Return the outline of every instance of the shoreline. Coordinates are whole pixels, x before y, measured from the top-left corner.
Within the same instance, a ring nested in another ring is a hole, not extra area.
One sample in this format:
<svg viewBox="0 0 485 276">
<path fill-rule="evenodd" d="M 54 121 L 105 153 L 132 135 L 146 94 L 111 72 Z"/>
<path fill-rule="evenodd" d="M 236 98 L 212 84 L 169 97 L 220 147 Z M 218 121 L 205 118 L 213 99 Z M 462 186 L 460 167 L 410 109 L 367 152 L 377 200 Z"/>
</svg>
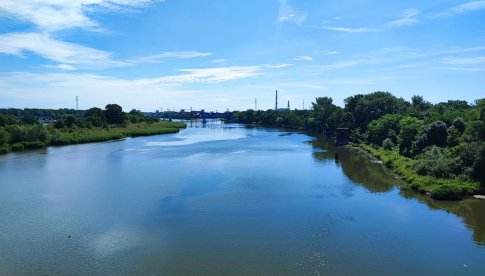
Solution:
<svg viewBox="0 0 485 276">
<path fill-rule="evenodd" d="M 422 176 L 407 167 L 412 163 L 412 159 L 398 155 L 394 152 L 381 149 L 375 149 L 369 145 L 363 144 L 350 143 L 347 147 L 359 150 L 366 153 L 368 157 L 380 161 L 385 168 L 404 184 L 397 187 L 402 190 L 410 190 L 429 197 L 436 200 L 460 200 L 468 198 L 472 198 L 477 196 L 483 199 L 485 196 L 480 194 L 481 190 L 480 183 L 476 182 L 469 182 L 452 179 L 441 179 L 429 176 Z M 309 131 L 285 127 L 275 127 L 278 129 L 299 132 L 318 138 L 319 134 Z M 245 125 L 266 127 L 271 128 L 276 128 L 259 124 L 245 124 Z"/>
<path fill-rule="evenodd" d="M 182 129 L 186 128 L 186 124 L 181 122 L 175 122 L 161 121 L 149 124 L 145 123 L 132 124 L 126 127 L 100 128 L 84 129 L 68 129 L 54 132 L 50 134 L 57 137 L 51 137 L 51 141 L 47 143 L 37 142 L 23 142 L 15 143 L 9 146 L 9 150 L 0 152 L 0 154 L 16 153 L 46 148 L 52 146 L 63 146 L 83 144 L 103 142 L 117 141 L 136 137 L 149 136 L 178 133 Z"/>
<path fill-rule="evenodd" d="M 399 189 L 408 189 L 437 200 L 460 200 L 478 195 L 481 190 L 480 183 L 476 182 L 468 182 L 455 179 L 442 179 L 429 176 L 423 176 L 418 174 L 408 167 L 412 164 L 412 159 L 401 156 L 392 151 L 377 149 L 365 144 L 352 144 L 351 146 L 366 152 L 372 157 L 380 161 L 382 161 L 383 165 L 403 181 L 405 185 Z"/>
</svg>

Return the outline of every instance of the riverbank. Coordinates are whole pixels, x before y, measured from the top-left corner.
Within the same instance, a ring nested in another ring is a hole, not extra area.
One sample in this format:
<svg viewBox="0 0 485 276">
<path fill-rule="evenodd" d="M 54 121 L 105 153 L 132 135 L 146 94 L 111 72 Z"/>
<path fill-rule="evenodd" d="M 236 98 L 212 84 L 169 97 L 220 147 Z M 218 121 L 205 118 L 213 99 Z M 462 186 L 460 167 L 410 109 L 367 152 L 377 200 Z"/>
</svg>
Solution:
<svg viewBox="0 0 485 276">
<path fill-rule="evenodd" d="M 176 133 L 181 129 L 187 126 L 183 123 L 179 122 L 159 121 L 160 122 L 149 123 L 145 122 L 141 123 L 130 124 L 125 127 L 91 128 L 77 128 L 55 129 L 50 130 L 48 134 L 49 138 L 47 142 L 45 143 L 39 141 L 29 142 L 23 142 L 15 143 L 7 147 L 2 148 L 1 153 L 5 153 L 30 149 L 37 149 L 49 146 L 54 146 L 79 144 L 117 140 L 129 137 L 147 136 L 165 134 Z"/>
<path fill-rule="evenodd" d="M 480 191 L 480 184 L 477 182 L 466 181 L 455 179 L 442 179 L 429 176 L 423 176 L 418 174 L 412 167 L 414 160 L 403 156 L 396 152 L 389 150 L 385 150 L 381 148 L 377 149 L 365 144 L 357 144 L 359 145 L 354 145 L 366 151 L 376 158 L 382 161 L 385 166 L 401 177 L 401 179 L 407 184 L 400 188 L 413 190 L 420 193 L 430 195 L 433 199 L 448 200 L 455 200 L 474 195 Z"/>
</svg>

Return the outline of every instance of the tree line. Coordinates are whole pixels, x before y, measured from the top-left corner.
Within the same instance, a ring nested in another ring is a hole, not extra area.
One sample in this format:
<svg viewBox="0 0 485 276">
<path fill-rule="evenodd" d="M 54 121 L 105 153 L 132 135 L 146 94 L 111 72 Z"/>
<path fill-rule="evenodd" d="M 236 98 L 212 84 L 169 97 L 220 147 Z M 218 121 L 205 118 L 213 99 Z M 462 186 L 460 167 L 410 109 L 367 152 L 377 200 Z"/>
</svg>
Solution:
<svg viewBox="0 0 485 276">
<path fill-rule="evenodd" d="M 17 150 L 40 148 L 50 145 L 63 144 L 62 137 L 64 133 L 82 132 L 84 130 L 91 130 L 102 129 L 108 131 L 113 127 L 126 127 L 130 124 L 143 123 L 152 123 L 159 120 L 147 117 L 137 110 L 132 110 L 127 113 L 122 110 L 122 107 L 116 104 L 107 104 L 104 110 L 96 107 L 83 111 L 68 109 L 51 110 L 47 109 L 0 109 L 0 152 L 19 151 Z M 53 122 L 47 124 L 45 121 Z"/>
<path fill-rule="evenodd" d="M 388 92 L 378 92 L 367 94 L 358 94 L 344 99 L 345 107 L 340 107 L 334 104 L 332 98 L 326 97 L 318 97 L 312 104 L 311 110 L 295 110 L 278 112 L 274 110 L 261 111 L 249 110 L 236 113 L 237 121 L 240 123 L 292 128 L 317 132 L 332 137 L 338 127 L 350 128 L 352 143 L 369 145 L 378 150 L 393 152 L 405 160 L 413 160 L 405 164 L 418 175 L 442 179 L 452 179 L 465 182 L 469 181 L 480 182 L 485 186 L 485 131 L 485 99 L 476 100 L 473 104 L 460 100 L 452 100 L 435 104 L 428 102 L 421 96 L 413 96 L 410 102 L 395 96 Z"/>
</svg>

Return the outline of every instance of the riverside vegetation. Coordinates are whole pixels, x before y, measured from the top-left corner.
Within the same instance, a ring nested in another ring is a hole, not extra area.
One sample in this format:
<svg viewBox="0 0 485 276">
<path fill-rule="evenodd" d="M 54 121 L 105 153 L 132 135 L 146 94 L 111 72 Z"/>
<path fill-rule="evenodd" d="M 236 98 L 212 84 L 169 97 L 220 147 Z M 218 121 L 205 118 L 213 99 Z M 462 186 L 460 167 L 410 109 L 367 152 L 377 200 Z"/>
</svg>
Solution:
<svg viewBox="0 0 485 276">
<path fill-rule="evenodd" d="M 436 199 L 457 199 L 480 192 L 485 192 L 485 99 L 478 99 L 471 105 L 465 101 L 457 100 L 433 104 L 424 100 L 422 96 L 413 96 L 410 102 L 386 92 L 376 92 L 364 95 L 360 94 L 346 98 L 344 108 L 334 105 L 330 97 L 318 97 L 310 110 L 300 110 L 278 111 L 273 110 L 261 111 L 249 110 L 237 113 L 237 121 L 241 123 L 291 128 L 317 132 L 332 137 L 338 127 L 350 128 L 352 143 L 369 152 L 379 159 L 389 168 L 402 177 L 407 184 L 403 187 L 427 194 Z"/>
<path fill-rule="evenodd" d="M 185 124 L 177 122 L 160 121 L 157 119 L 144 116 L 141 112 L 133 110 L 126 114 L 118 104 L 108 104 L 104 110 L 97 108 L 92 108 L 85 111 L 79 111 L 67 109 L 54 110 L 38 109 L 6 109 L 0 110 L 0 153 L 6 153 L 12 151 L 20 151 L 26 149 L 32 149 L 43 148 L 50 145 L 63 145 L 105 141 L 137 136 L 143 136 L 178 132 L 180 128 L 184 128 Z M 35 117 L 49 118 L 52 123 L 46 125 Z"/>
</svg>

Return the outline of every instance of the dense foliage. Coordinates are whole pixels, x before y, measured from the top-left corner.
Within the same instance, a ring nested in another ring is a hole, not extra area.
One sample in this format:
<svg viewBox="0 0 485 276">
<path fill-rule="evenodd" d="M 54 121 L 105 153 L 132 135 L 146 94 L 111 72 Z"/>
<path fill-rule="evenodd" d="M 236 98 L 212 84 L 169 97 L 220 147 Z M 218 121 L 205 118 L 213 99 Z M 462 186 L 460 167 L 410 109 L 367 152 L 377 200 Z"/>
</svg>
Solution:
<svg viewBox="0 0 485 276">
<path fill-rule="evenodd" d="M 104 110 L 97 108 L 92 108 L 85 111 L 78 111 L 66 109 L 55 110 L 33 109 L 0 109 L 0 153 L 29 149 L 42 148 L 48 145 L 59 145 L 92 142 L 123 138 L 127 136 L 137 136 L 175 132 L 185 124 L 160 121 L 156 119 L 145 116 L 135 109 L 126 114 L 119 105 L 109 103 Z"/>
<path fill-rule="evenodd" d="M 485 99 L 480 99 L 471 104 L 465 101 L 457 100 L 433 104 L 424 100 L 422 96 L 413 96 L 410 102 L 386 92 L 375 92 L 370 94 L 347 97 L 344 108 L 335 105 L 330 97 L 316 98 L 311 110 L 273 111 L 275 110 L 259 111 L 249 110 L 237 113 L 237 121 L 241 123 L 249 123 L 314 131 L 330 137 L 334 135 L 337 128 L 346 127 L 351 129 L 353 142 L 362 145 L 383 159 L 387 165 L 406 178 L 413 188 L 428 193 L 437 198 L 455 198 L 475 192 L 479 189 L 479 182 L 485 190 Z"/>
</svg>

